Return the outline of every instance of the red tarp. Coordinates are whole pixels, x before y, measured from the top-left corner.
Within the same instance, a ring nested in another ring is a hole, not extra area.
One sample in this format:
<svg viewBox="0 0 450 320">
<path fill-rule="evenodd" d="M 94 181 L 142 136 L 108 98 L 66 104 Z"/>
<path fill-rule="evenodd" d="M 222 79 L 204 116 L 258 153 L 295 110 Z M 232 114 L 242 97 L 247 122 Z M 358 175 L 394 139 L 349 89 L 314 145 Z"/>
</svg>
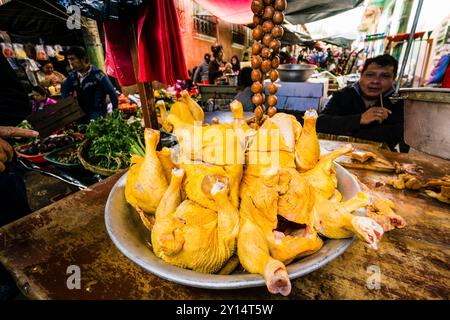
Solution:
<svg viewBox="0 0 450 320">
<path fill-rule="evenodd" d="M 253 14 L 251 10 L 251 4 L 252 0 L 195 0 L 200 6 L 209 12 L 213 15 L 225 21 L 236 24 L 247 24 L 252 23 L 253 19 Z"/>
<path fill-rule="evenodd" d="M 188 75 L 184 55 L 179 24 L 176 9 L 173 0 L 152 0 L 138 8 L 134 21 L 137 30 L 139 70 L 139 82 L 148 82 L 157 81 L 167 84 L 173 84 L 178 80 L 188 79 Z M 130 53 L 131 37 L 131 24 L 134 20 L 113 21 L 105 22 L 104 26 L 106 45 L 106 69 L 109 75 L 116 77 L 122 86 L 130 85 L 136 82 Z"/>
</svg>

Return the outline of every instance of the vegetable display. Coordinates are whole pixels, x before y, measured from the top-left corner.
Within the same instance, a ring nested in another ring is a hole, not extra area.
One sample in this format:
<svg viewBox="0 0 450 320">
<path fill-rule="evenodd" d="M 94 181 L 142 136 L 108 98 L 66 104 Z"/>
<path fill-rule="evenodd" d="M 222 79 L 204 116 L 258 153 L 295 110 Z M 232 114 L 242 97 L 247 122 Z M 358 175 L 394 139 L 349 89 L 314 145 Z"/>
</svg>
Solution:
<svg viewBox="0 0 450 320">
<path fill-rule="evenodd" d="M 87 162 L 106 169 L 117 170 L 125 168 L 130 164 L 130 153 L 144 154 L 141 136 L 143 136 L 143 129 L 140 121 L 136 117 L 127 121 L 123 117 L 123 111 L 117 110 L 103 118 L 90 122 L 86 131 L 86 137 L 90 142 L 87 154 Z"/>
</svg>

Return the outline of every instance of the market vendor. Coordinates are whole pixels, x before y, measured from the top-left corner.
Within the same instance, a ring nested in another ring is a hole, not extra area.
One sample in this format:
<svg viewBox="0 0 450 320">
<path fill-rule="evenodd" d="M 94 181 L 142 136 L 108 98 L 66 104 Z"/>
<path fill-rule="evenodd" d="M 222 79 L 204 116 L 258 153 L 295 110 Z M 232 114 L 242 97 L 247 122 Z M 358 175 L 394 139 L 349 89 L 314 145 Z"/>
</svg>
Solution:
<svg viewBox="0 0 450 320">
<path fill-rule="evenodd" d="M 89 63 L 86 51 L 81 47 L 72 47 L 65 52 L 69 63 L 73 71 L 69 75 L 67 79 L 62 83 L 61 90 L 63 98 L 75 94 L 80 106 L 86 114 L 86 120 L 95 119 L 105 115 L 107 111 L 107 107 L 106 96 L 108 95 L 114 109 L 118 109 L 118 99 L 116 91 L 111 82 L 104 72 L 98 69 Z"/>
<path fill-rule="evenodd" d="M 367 60 L 363 68 L 360 81 L 335 93 L 325 108 L 320 114 L 317 125 L 317 131 L 330 134 L 351 136 L 362 139 L 386 143 L 393 150 L 396 145 L 400 143 L 400 151 L 407 152 L 408 148 L 403 142 L 403 102 L 389 99 L 394 91 L 394 84 L 397 73 L 398 63 L 396 59 L 389 55 L 382 55 Z"/>
<path fill-rule="evenodd" d="M 47 61 L 41 64 L 41 70 L 37 74 L 39 85 L 49 90 L 53 96 L 60 92 L 61 85 L 66 78 L 64 75 L 55 70 L 54 71 L 53 62 Z"/>
</svg>

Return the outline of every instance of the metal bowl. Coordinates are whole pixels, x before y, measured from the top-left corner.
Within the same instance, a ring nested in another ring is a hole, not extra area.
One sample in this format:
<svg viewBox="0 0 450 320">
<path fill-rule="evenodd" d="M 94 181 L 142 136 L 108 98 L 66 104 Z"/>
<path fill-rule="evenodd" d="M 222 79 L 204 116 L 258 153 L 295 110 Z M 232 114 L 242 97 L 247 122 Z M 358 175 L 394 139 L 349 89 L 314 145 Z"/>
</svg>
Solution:
<svg viewBox="0 0 450 320">
<path fill-rule="evenodd" d="M 105 210 L 105 221 L 107 230 L 112 241 L 122 253 L 135 263 L 154 275 L 176 283 L 188 286 L 210 289 L 236 289 L 265 286 L 265 282 L 262 276 L 256 274 L 238 273 L 227 275 L 206 274 L 180 268 L 167 263 L 155 256 L 151 248 L 151 234 L 143 225 L 137 214 L 126 201 L 124 193 L 126 178 L 126 173 L 118 181 L 113 188 L 108 198 Z M 355 238 L 335 240 L 324 239 L 324 246 L 316 253 L 301 259 L 287 266 L 288 273 L 291 280 L 305 275 L 318 269 L 339 256 L 351 245 Z M 357 195 L 360 191 L 360 187 L 354 177 L 345 169 L 339 165 L 335 164 L 338 182 L 338 189 L 345 200 Z M 359 215 L 365 215 L 365 210 L 361 209 L 355 212 Z"/>
<path fill-rule="evenodd" d="M 283 64 L 278 67 L 279 77 L 281 81 L 288 82 L 304 82 L 308 80 L 313 74 L 317 66 L 306 64 Z"/>
</svg>

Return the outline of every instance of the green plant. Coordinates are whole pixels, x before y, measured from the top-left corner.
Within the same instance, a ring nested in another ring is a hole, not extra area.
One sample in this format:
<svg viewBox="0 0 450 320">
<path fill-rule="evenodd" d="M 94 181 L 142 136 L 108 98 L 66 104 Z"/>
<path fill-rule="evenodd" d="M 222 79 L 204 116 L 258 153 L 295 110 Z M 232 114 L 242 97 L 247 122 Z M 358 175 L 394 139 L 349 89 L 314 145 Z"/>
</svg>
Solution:
<svg viewBox="0 0 450 320">
<path fill-rule="evenodd" d="M 103 168 L 115 170 L 126 168 L 130 162 L 130 155 L 133 154 L 143 155 L 145 149 L 142 143 L 143 129 L 140 121 L 127 121 L 123 119 L 123 113 L 117 110 L 103 118 L 98 119 L 89 123 L 85 136 L 90 140 L 90 145 L 87 154 L 87 158 L 88 162 Z"/>
</svg>

